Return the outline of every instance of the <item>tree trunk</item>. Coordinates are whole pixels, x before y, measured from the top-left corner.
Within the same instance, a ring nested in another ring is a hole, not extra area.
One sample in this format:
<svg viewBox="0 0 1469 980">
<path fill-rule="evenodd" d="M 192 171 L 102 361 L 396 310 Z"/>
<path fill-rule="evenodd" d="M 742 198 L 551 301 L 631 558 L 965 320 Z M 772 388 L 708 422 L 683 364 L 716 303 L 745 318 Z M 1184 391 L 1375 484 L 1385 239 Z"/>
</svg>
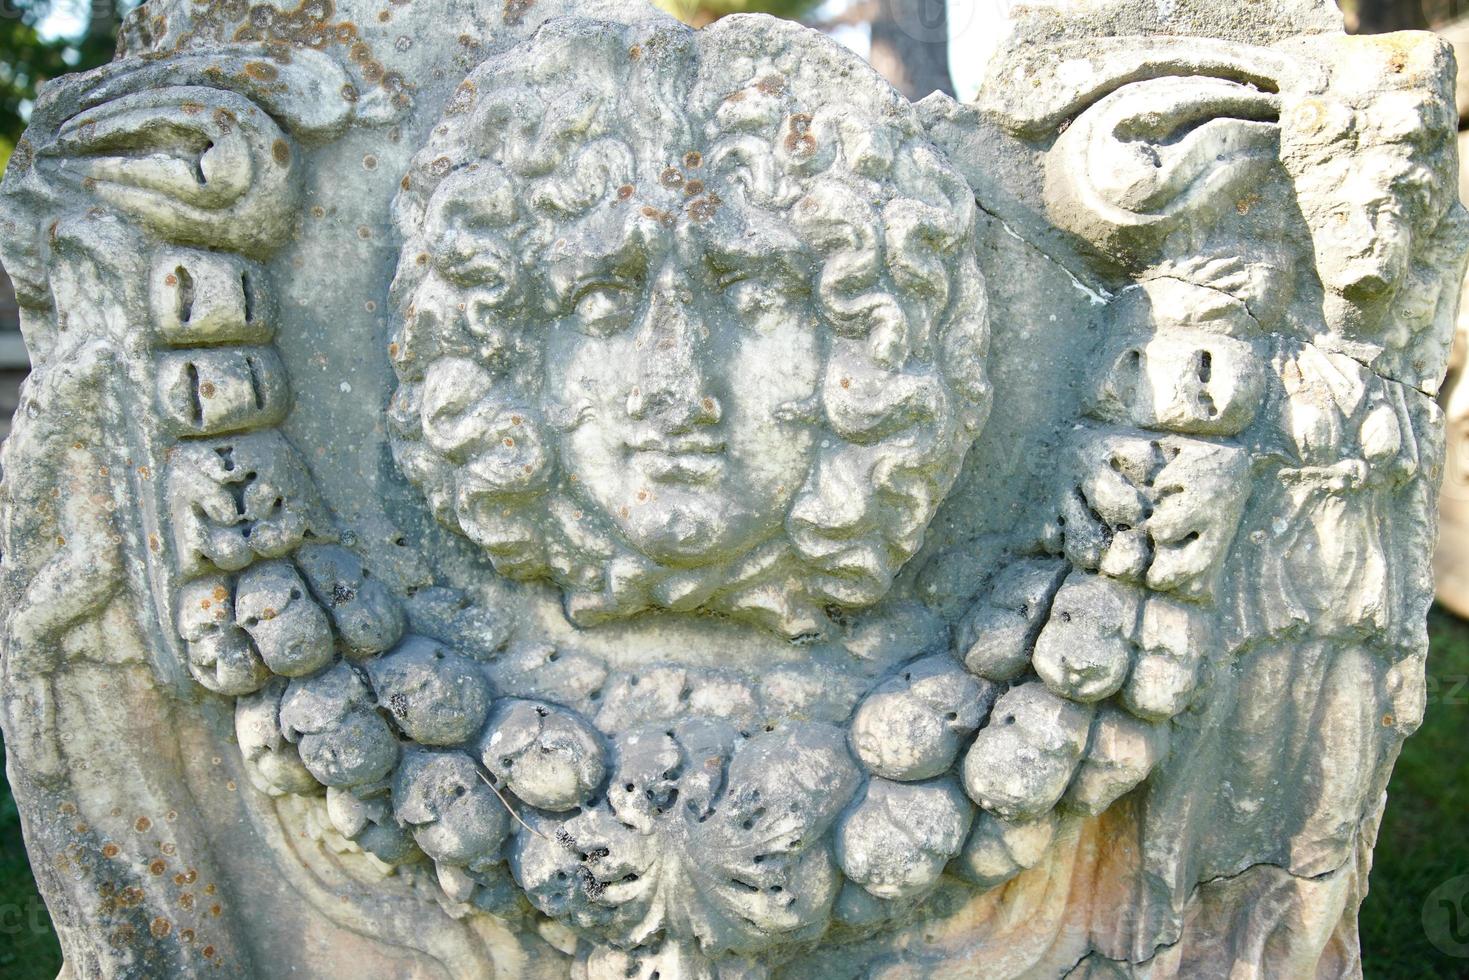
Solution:
<svg viewBox="0 0 1469 980">
<path fill-rule="evenodd" d="M 948 65 L 948 48 L 946 0 L 878 0 L 877 12 L 872 22 L 870 62 L 906 97 L 916 101 L 936 90 L 952 96 L 954 92 Z"/>
<path fill-rule="evenodd" d="M 1355 0 L 1355 32 L 1367 34 L 1403 30 L 1426 29 L 1429 25 L 1423 0 Z"/>
</svg>

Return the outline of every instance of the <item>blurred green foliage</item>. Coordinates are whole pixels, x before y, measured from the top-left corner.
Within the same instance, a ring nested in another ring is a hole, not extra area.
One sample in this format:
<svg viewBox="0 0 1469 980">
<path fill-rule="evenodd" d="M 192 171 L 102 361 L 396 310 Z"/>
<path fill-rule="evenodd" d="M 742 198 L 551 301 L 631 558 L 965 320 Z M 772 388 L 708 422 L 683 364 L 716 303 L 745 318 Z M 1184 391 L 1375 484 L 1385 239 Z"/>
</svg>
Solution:
<svg viewBox="0 0 1469 980">
<path fill-rule="evenodd" d="M 19 816 L 7 782 L 0 779 L 0 976 L 10 980 L 54 980 L 62 965 L 61 952 L 33 878 L 22 839 Z M 0 765 L 4 764 L 4 744 L 0 739 Z"/>
<path fill-rule="evenodd" d="M 1424 905 L 1431 891 L 1449 879 L 1469 873 L 1469 829 L 1460 822 L 1469 820 L 1469 674 L 1469 623 L 1435 608 L 1430 617 L 1430 654 L 1428 662 L 1428 703 L 1422 728 L 1406 742 L 1388 790 L 1388 801 L 1360 923 L 1365 977 L 1369 980 L 1469 976 L 1469 959 L 1450 957 L 1429 942 L 1423 923 Z"/>
<path fill-rule="evenodd" d="M 670 13 L 686 23 L 701 26 L 724 16 L 739 13 L 763 13 L 790 19 L 799 19 L 820 5 L 820 0 L 653 0 L 654 5 Z"/>
<path fill-rule="evenodd" d="M 76 36 L 45 38 L 40 28 L 62 0 L 0 0 L 0 170 L 4 167 L 16 141 L 24 130 L 29 107 L 42 83 L 61 74 L 95 67 L 111 60 L 120 19 L 138 0 L 91 0 L 86 7 L 81 30 Z"/>
</svg>

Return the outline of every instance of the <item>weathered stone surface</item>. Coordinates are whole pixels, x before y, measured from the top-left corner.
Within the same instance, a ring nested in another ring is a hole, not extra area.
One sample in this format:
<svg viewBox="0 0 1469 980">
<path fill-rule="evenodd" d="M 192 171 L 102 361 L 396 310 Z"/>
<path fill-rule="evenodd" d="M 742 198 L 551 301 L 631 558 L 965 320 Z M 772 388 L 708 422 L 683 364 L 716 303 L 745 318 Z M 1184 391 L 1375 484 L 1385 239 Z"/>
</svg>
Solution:
<svg viewBox="0 0 1469 980">
<path fill-rule="evenodd" d="M 1038 976 L 1355 975 L 1355 914 L 1392 758 L 1421 716 L 1433 505 L 1444 446 L 1437 407 L 1469 222 L 1455 198 L 1450 58 L 1430 37 L 1346 38 L 1326 0 L 1247 6 L 1119 0 L 1025 8 L 974 105 L 935 96 L 914 106 L 829 38 L 766 17 L 732 17 L 695 33 L 636 3 L 152 3 L 130 17 L 119 61 L 50 85 L 0 187 L 0 239 L 36 367 L 3 457 L 3 712 L 7 754 L 41 883 L 76 976 L 839 977 Z"/>
</svg>

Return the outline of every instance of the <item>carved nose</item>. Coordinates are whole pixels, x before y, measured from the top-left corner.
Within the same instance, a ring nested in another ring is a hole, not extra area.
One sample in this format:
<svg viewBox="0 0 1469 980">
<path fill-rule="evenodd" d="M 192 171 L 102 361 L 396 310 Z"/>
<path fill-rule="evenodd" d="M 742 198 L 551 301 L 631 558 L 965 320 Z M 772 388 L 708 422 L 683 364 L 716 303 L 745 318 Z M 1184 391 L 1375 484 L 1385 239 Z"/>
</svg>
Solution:
<svg viewBox="0 0 1469 980">
<path fill-rule="evenodd" d="M 627 414 L 636 420 L 653 422 L 666 432 L 677 433 L 693 426 L 715 424 L 722 418 L 722 404 L 710 390 L 697 339 L 697 328 L 675 295 L 661 294 L 653 296 L 639 334 L 639 356 L 626 405 Z"/>
<path fill-rule="evenodd" d="M 1355 302 L 1368 302 L 1376 299 L 1387 293 L 1394 283 L 1382 268 L 1372 268 L 1352 277 L 1344 284 L 1343 295 Z"/>
</svg>

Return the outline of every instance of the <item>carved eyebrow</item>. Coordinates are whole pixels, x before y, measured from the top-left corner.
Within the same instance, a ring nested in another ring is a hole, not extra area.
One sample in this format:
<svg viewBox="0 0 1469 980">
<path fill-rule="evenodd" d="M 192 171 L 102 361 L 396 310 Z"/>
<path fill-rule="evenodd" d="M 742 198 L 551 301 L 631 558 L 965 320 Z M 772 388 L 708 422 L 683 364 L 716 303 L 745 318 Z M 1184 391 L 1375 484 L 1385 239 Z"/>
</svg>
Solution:
<svg viewBox="0 0 1469 980">
<path fill-rule="evenodd" d="M 809 274 L 794 263 L 788 260 L 790 256 L 778 253 L 771 256 L 711 256 L 710 264 L 721 285 L 730 284 L 743 278 L 757 276 L 769 280 L 775 280 L 786 287 L 805 290 L 810 288 Z"/>
<path fill-rule="evenodd" d="M 780 229 L 762 228 L 762 234 L 751 236 L 736 233 L 723 235 L 714 230 L 704 238 L 704 249 L 708 262 L 719 276 L 739 272 L 769 275 L 804 288 L 809 286 L 812 272 L 805 250 L 799 240 Z"/>
</svg>

